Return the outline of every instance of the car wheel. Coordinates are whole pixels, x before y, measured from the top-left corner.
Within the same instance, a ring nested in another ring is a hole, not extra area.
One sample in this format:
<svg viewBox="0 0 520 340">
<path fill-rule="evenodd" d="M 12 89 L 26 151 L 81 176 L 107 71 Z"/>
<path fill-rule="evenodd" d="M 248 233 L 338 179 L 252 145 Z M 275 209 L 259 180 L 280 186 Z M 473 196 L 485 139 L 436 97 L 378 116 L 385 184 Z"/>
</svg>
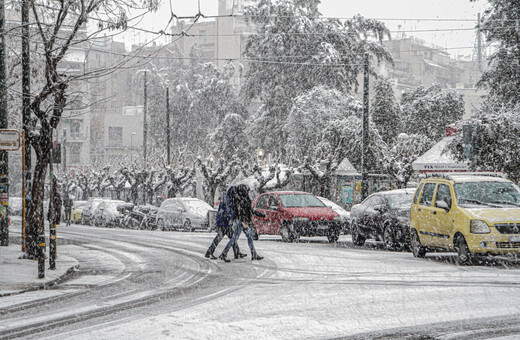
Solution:
<svg viewBox="0 0 520 340">
<path fill-rule="evenodd" d="M 463 235 L 458 235 L 458 236 L 455 242 L 455 250 L 457 251 L 458 257 L 458 263 L 461 265 L 471 265 L 472 263 L 472 255 L 467 244 Z"/>
<path fill-rule="evenodd" d="M 127 223 L 127 227 L 131 229 L 139 229 L 140 227 L 140 223 L 137 219 L 133 218 L 130 218 Z"/>
<path fill-rule="evenodd" d="M 284 242 L 292 242 L 291 232 L 287 223 L 282 223 L 282 225 L 280 227 L 280 234 L 283 241 Z"/>
<path fill-rule="evenodd" d="M 411 233 L 411 246 L 414 257 L 422 258 L 425 257 L 426 251 L 426 249 L 422 246 L 417 232 L 414 228 Z"/>
<path fill-rule="evenodd" d="M 390 225 L 386 225 L 384 228 L 383 233 L 383 240 L 385 244 L 386 249 L 389 250 L 395 250 L 396 248 L 396 244 L 392 229 Z"/>
<path fill-rule="evenodd" d="M 186 231 L 191 231 L 189 232 L 193 231 L 193 228 L 190 220 L 187 219 L 184 223 L 183 225 L 183 229 Z"/>
<path fill-rule="evenodd" d="M 158 219 L 157 224 L 161 231 L 165 231 L 166 230 L 166 226 L 164 220 L 162 219 Z"/>
<path fill-rule="evenodd" d="M 158 225 L 157 221 L 152 221 L 154 222 L 149 222 L 148 225 L 149 229 L 153 231 L 158 229 Z"/>
<path fill-rule="evenodd" d="M 353 222 L 351 226 L 351 233 L 353 245 L 360 246 L 364 245 L 366 239 L 365 235 L 362 234 L 359 226 L 357 222 Z"/>
<path fill-rule="evenodd" d="M 338 241 L 339 237 L 339 231 L 333 230 L 331 235 L 329 235 L 327 236 L 329 243 L 334 243 Z"/>
</svg>

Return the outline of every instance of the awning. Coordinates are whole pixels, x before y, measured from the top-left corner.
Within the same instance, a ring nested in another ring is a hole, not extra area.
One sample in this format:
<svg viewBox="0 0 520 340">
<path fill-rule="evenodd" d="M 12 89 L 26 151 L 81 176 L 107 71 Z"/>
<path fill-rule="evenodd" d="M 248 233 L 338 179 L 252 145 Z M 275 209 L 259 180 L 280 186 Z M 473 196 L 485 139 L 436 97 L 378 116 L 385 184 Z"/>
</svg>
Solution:
<svg viewBox="0 0 520 340">
<path fill-rule="evenodd" d="M 421 156 L 416 159 L 412 164 L 412 169 L 419 171 L 465 171 L 469 170 L 469 164 L 466 162 L 461 162 L 457 161 L 451 151 L 447 150 L 447 145 L 456 137 L 452 136 L 450 137 L 446 137 L 436 144 L 429 150 Z"/>
<path fill-rule="evenodd" d="M 338 167 L 334 172 L 335 175 L 341 176 L 356 175 L 360 175 L 360 174 L 353 166 L 348 159 L 348 158 L 345 157 Z"/>
</svg>

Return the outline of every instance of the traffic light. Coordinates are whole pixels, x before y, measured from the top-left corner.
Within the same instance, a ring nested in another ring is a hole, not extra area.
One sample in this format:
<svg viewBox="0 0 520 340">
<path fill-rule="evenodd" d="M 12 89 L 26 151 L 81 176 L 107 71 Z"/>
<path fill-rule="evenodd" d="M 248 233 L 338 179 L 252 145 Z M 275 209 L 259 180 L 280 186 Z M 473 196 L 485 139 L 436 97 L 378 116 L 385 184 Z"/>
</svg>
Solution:
<svg viewBox="0 0 520 340">
<path fill-rule="evenodd" d="M 55 147 L 53 150 L 52 157 L 53 155 L 52 163 L 57 164 L 61 163 L 61 144 L 56 142 Z"/>
</svg>

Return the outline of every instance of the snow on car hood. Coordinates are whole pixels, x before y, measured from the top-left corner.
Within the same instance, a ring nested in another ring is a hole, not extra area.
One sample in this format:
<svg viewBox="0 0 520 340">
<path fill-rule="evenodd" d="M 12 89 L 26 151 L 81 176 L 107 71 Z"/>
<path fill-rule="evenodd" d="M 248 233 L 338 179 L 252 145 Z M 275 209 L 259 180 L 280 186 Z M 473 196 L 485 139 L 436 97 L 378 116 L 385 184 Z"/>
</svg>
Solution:
<svg viewBox="0 0 520 340">
<path fill-rule="evenodd" d="M 466 208 L 466 210 L 472 217 L 476 219 L 480 219 L 484 220 L 489 223 L 510 222 L 520 221 L 520 208 Z"/>
<path fill-rule="evenodd" d="M 333 220 L 334 217 L 339 215 L 331 209 L 327 207 L 298 207 L 296 208 L 284 208 L 285 211 L 295 216 L 302 217 L 306 217 L 310 220 L 322 220 L 322 216 L 324 220 Z"/>
</svg>

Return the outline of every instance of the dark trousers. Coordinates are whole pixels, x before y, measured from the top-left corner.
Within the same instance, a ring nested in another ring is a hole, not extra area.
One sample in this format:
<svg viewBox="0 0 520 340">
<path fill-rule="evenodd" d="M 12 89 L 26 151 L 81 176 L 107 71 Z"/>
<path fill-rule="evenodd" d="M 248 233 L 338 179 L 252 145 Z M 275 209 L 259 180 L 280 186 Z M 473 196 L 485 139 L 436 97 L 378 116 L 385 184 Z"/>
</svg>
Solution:
<svg viewBox="0 0 520 340">
<path fill-rule="evenodd" d="M 218 245 L 224 237 L 224 236 L 228 236 L 230 240 L 233 236 L 233 231 L 229 226 L 228 228 L 222 227 L 217 227 L 217 235 L 216 235 L 206 253 L 213 254 Z M 238 244 L 235 242 L 233 246 L 233 250 L 235 257 L 240 252 Z"/>
<path fill-rule="evenodd" d="M 70 225 L 71 223 L 71 209 L 67 209 L 66 207 L 65 212 L 66 225 Z"/>
</svg>

